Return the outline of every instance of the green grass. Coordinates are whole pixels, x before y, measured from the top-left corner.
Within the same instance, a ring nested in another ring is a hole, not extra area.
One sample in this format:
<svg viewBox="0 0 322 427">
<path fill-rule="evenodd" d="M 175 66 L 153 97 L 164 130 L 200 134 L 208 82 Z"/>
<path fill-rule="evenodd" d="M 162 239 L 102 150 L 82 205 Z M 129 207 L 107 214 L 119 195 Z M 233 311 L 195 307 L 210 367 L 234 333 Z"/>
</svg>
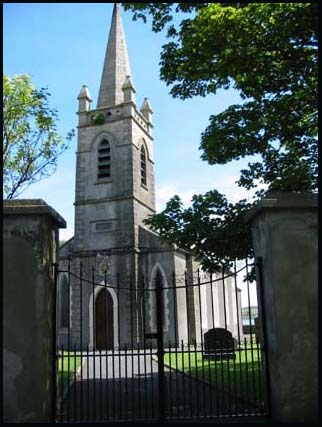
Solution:
<svg viewBox="0 0 322 427">
<path fill-rule="evenodd" d="M 218 389 L 226 391 L 238 396 L 242 396 L 243 400 L 253 401 L 257 401 L 261 395 L 261 371 L 260 350 L 257 351 L 257 346 L 255 345 L 252 352 L 251 348 L 247 350 L 243 349 L 235 352 L 236 356 L 236 360 L 215 360 L 202 358 L 202 353 L 197 351 L 172 353 L 165 353 L 163 362 L 172 368 L 189 374 L 201 380 L 211 384 Z"/>
<path fill-rule="evenodd" d="M 64 357 L 58 357 L 58 394 L 61 395 L 61 389 L 63 384 L 64 390 L 68 383 L 68 381 L 72 380 L 75 376 L 75 366 L 77 370 L 81 365 L 81 357 L 77 356 L 77 352 L 75 358 L 73 352 L 67 353 L 69 352 L 64 352 Z"/>
</svg>

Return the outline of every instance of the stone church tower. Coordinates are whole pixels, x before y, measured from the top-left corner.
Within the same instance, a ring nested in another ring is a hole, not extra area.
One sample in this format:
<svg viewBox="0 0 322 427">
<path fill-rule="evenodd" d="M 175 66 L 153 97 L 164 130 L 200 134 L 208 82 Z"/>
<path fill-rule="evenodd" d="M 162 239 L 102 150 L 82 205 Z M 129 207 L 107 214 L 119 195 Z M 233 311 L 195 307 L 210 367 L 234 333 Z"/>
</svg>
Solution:
<svg viewBox="0 0 322 427">
<path fill-rule="evenodd" d="M 151 117 L 152 111 L 149 102 L 146 97 L 141 108 L 137 107 L 124 34 L 118 5 L 115 4 L 96 109 L 90 110 L 91 97 L 88 88 L 84 86 L 79 95 L 79 112 L 75 214 L 75 235 L 74 250 L 81 251 L 113 249 L 122 251 L 124 258 L 117 267 L 135 274 L 137 269 L 138 228 L 142 224 L 142 220 L 155 212 L 154 180 L 153 171 L 153 145 Z"/>
<path fill-rule="evenodd" d="M 60 314 L 59 341 L 66 346 L 75 345 L 79 348 L 96 348 L 96 343 L 99 338 L 98 322 L 95 313 L 101 292 L 108 301 L 109 319 L 109 348 L 122 346 L 122 342 L 141 342 L 144 332 L 152 332 L 156 329 L 153 297 L 147 297 L 144 291 L 154 286 L 156 272 L 160 270 L 165 285 L 173 284 L 173 278 L 188 276 L 192 282 L 194 272 L 198 270 L 199 265 L 190 253 L 161 243 L 157 235 L 146 228 L 142 221 L 155 212 L 154 168 L 152 127 L 152 111 L 149 101 L 145 97 L 140 110 L 136 103 L 136 92 L 133 82 L 119 7 L 117 2 L 114 7 L 96 109 L 90 107 L 92 100 L 88 87 L 84 85 L 79 94 L 75 210 L 75 236 L 60 248 L 60 260 L 59 267 L 61 271 L 59 301 L 61 308 L 69 299 L 69 320 Z M 205 328 L 198 326 L 198 320 L 194 290 L 187 296 L 184 289 L 176 290 L 177 312 L 174 313 L 173 292 L 164 291 L 164 325 L 165 339 L 187 339 L 187 303 L 190 307 L 189 332 L 192 338 L 198 336 L 198 331 Z M 132 289 L 130 299 L 129 292 L 118 289 Z M 98 285 L 105 283 L 105 289 Z M 73 262 L 71 267 L 69 261 L 70 257 Z"/>
</svg>

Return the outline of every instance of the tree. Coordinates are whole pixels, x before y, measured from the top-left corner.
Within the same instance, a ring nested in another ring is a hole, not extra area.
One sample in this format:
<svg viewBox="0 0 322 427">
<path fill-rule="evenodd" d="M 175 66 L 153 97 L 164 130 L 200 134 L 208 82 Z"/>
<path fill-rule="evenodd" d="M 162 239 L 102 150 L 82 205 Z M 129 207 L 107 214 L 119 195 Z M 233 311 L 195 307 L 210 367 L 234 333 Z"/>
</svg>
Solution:
<svg viewBox="0 0 322 427">
<path fill-rule="evenodd" d="M 211 116 L 209 125 L 202 134 L 200 147 L 202 159 L 211 164 L 223 164 L 249 156 L 248 169 L 242 169 L 238 185 L 247 189 L 256 189 L 259 184 L 264 184 L 268 191 L 313 192 L 317 191 L 318 120 L 317 115 L 317 77 L 318 43 L 317 36 L 318 16 L 317 3 L 128 3 L 123 7 L 132 11 L 134 20 L 140 18 L 146 21 L 146 15 L 152 16 L 152 30 L 157 32 L 166 28 L 169 41 L 162 48 L 160 66 L 160 78 L 171 86 L 170 95 L 183 99 L 217 93 L 217 89 L 233 87 L 238 90 L 243 101 L 239 104 L 231 106 L 219 114 Z M 177 196 L 169 201 L 164 211 L 149 219 L 147 223 L 166 241 L 192 248 L 205 265 L 210 268 L 235 257 L 241 258 L 252 255 L 250 231 L 242 222 L 242 215 L 252 205 L 244 200 L 234 205 L 228 203 L 225 197 L 215 190 L 202 195 L 194 196 L 191 208 L 185 209 Z M 190 14 L 176 26 L 173 18 L 177 12 Z M 264 194 L 264 190 L 258 190 L 254 201 Z"/>
<path fill-rule="evenodd" d="M 74 130 L 69 132 L 65 141 L 57 132 L 57 111 L 49 107 L 48 100 L 49 94 L 45 87 L 39 90 L 35 88 L 29 75 L 16 75 L 12 78 L 3 74 L 3 186 L 5 198 L 10 199 L 16 198 L 20 194 L 30 185 L 53 174 L 57 166 L 57 159 L 68 147 L 68 143 L 74 135 Z"/>
</svg>

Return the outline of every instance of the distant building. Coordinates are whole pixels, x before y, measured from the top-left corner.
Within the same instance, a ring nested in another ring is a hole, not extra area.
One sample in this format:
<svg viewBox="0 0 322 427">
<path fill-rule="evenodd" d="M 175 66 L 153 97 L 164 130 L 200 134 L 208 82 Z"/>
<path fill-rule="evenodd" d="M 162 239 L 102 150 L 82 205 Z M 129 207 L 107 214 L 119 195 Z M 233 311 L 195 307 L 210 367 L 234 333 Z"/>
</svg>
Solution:
<svg viewBox="0 0 322 427">
<path fill-rule="evenodd" d="M 253 306 L 249 307 L 243 307 L 242 310 L 242 315 L 243 333 L 246 334 L 250 334 L 251 331 L 253 335 L 254 333 L 255 335 L 255 320 L 258 316 L 258 306 Z M 252 328 L 252 332 L 250 329 Z M 251 324 L 251 328 L 250 327 Z"/>
</svg>

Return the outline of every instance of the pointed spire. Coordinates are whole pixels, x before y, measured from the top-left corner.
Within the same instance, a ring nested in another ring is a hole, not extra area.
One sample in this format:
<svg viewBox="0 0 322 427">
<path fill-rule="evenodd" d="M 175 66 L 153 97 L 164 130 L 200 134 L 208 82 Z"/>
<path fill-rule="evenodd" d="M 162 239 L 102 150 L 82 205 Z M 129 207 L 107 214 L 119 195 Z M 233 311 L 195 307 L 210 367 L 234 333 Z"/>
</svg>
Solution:
<svg viewBox="0 0 322 427">
<path fill-rule="evenodd" d="M 115 3 L 114 6 L 112 20 L 106 52 L 102 76 L 98 99 L 97 108 L 100 108 L 115 105 L 123 102 L 124 97 L 122 89 L 122 86 L 127 76 L 131 74 L 124 32 L 118 3 Z"/>
</svg>

